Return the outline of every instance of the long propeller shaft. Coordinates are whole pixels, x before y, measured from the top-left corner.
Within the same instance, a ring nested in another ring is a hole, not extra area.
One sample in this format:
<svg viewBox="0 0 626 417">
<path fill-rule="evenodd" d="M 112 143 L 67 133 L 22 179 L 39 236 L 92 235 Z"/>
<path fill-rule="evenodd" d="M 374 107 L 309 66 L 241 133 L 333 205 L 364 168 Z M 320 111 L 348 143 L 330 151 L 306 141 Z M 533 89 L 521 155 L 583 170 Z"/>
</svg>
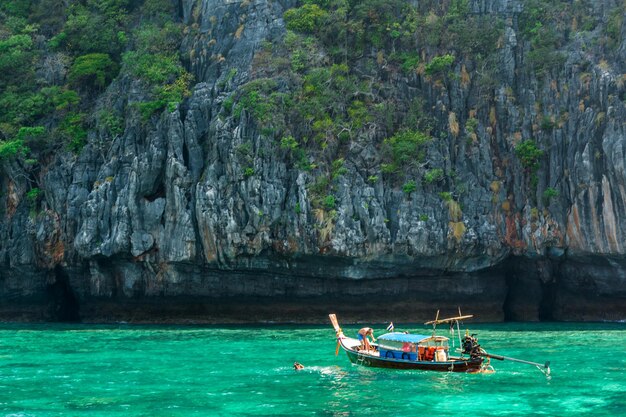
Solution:
<svg viewBox="0 0 626 417">
<path fill-rule="evenodd" d="M 550 362 L 548 361 L 543 364 L 538 363 L 519 359 L 505 356 L 486 353 L 480 353 L 481 356 L 490 358 L 503 361 L 506 360 L 535 366 L 540 369 L 545 368 L 548 376 L 550 372 Z"/>
</svg>

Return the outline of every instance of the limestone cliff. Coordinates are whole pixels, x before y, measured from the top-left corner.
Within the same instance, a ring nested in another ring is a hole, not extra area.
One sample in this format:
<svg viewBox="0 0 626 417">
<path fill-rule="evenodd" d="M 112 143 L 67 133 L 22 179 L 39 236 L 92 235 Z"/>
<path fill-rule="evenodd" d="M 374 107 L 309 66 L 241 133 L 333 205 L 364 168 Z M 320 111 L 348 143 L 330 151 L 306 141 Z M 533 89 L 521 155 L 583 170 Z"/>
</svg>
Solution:
<svg viewBox="0 0 626 417">
<path fill-rule="evenodd" d="M 0 319 L 56 319 L 161 321 L 174 320 L 280 320 L 321 321 L 329 309 L 354 319 L 422 320 L 438 308 L 471 311 L 484 320 L 624 320 L 626 313 L 626 26 L 620 23 L 614 45 L 602 44 L 611 17 L 625 6 L 620 0 L 578 2 L 594 25 L 575 31 L 567 21 L 567 38 L 553 45 L 560 60 L 545 68 L 522 24 L 529 3 L 521 0 L 470 0 L 468 13 L 476 24 L 485 19 L 499 22 L 491 53 L 479 55 L 473 43 L 463 53 L 456 49 L 460 40 L 414 41 L 415 63 L 393 59 L 400 51 L 396 44 L 365 44 L 359 56 L 350 56 L 343 76 L 365 84 L 342 111 L 353 116 L 364 102 L 370 114 L 346 127 L 347 137 L 290 113 L 307 91 L 309 68 L 329 66 L 335 60 L 326 40 L 286 32 L 286 13 L 302 4 L 286 0 L 181 0 L 177 10 L 185 32 L 179 51 L 184 65 L 195 78 L 190 98 L 145 120 L 129 109 L 147 94 L 142 83 L 123 70 L 98 99 L 125 116 L 123 131 L 114 136 L 95 125 L 79 155 L 58 151 L 38 174 L 44 195 L 36 211 L 26 200 L 27 183 L 17 175 L 3 175 L 0 232 Z M 389 138 L 417 126 L 429 136 L 401 170 L 388 167 L 402 160 Z M 264 115 L 248 101 L 255 86 L 260 101 L 274 103 Z M 302 68 L 288 42 L 308 52 Z M 428 2 L 406 1 L 417 14 L 425 12 Z M 455 57 L 444 70 L 437 70 L 435 58 Z M 522 143 L 538 147 L 534 157 L 522 154 Z"/>
</svg>

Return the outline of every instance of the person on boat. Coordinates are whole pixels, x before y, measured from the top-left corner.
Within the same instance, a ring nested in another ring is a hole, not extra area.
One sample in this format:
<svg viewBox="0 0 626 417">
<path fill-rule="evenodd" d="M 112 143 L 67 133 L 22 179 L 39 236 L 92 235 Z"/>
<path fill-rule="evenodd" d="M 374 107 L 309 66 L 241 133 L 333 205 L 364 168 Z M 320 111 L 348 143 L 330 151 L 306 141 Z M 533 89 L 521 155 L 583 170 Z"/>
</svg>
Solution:
<svg viewBox="0 0 626 417">
<path fill-rule="evenodd" d="M 359 330 L 357 334 L 357 337 L 361 344 L 361 349 L 368 351 L 370 351 L 371 348 L 370 343 L 367 336 L 371 336 L 373 343 L 375 340 L 373 328 L 365 327 Z"/>
<path fill-rule="evenodd" d="M 295 361 L 293 366 L 295 370 L 300 370 L 304 369 L 304 365 L 301 364 L 297 362 L 296 363 Z"/>
</svg>

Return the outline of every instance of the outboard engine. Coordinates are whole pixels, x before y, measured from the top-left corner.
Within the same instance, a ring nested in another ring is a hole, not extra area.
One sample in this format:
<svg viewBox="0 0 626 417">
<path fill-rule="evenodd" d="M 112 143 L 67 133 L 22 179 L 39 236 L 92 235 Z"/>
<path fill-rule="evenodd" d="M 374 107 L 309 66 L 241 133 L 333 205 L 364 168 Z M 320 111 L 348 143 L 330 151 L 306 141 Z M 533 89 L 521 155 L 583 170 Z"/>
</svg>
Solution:
<svg viewBox="0 0 626 417">
<path fill-rule="evenodd" d="M 466 335 L 463 341 L 463 353 L 468 354 L 472 357 L 480 356 L 480 345 L 479 345 L 475 334 L 470 335 Z"/>
</svg>

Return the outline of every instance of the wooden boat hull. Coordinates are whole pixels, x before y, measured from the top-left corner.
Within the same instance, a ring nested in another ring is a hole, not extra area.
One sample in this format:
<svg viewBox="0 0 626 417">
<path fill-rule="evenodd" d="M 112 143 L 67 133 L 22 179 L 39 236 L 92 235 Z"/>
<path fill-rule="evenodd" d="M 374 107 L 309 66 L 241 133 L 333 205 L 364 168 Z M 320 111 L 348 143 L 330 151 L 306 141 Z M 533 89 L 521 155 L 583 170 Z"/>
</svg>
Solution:
<svg viewBox="0 0 626 417">
<path fill-rule="evenodd" d="M 350 361 L 355 364 L 368 367 L 372 367 L 393 369 L 416 370 L 447 372 L 470 372 L 480 370 L 483 363 L 483 358 L 450 360 L 445 362 L 427 361 L 416 361 L 401 359 L 383 358 L 358 351 L 352 347 L 353 343 L 345 343 L 347 338 L 339 339 L 341 346 L 346 353 Z"/>
<path fill-rule="evenodd" d="M 367 353 L 359 350 L 361 343 L 359 340 L 351 338 L 345 336 L 339 325 L 335 314 L 328 314 L 336 333 L 338 345 L 336 353 L 337 355 L 340 347 L 346 352 L 350 361 L 355 364 L 368 367 L 373 367 L 394 369 L 417 370 L 445 372 L 475 372 L 481 370 L 484 361 L 483 357 L 468 358 L 456 357 L 452 357 L 445 361 L 437 361 L 415 360 L 416 355 L 408 354 L 408 358 L 404 359 L 389 357 L 380 357 L 379 352 Z M 413 339 L 409 342 L 414 343 L 433 338 L 425 336 L 418 335 L 414 335 Z M 459 314 L 460 317 L 442 320 L 449 321 L 453 319 L 465 318 L 470 316 L 462 316 Z M 408 337 L 403 334 L 404 340 Z M 384 339 L 382 335 L 378 339 Z M 388 339 L 392 341 L 398 341 L 393 339 Z M 416 336 L 419 340 L 415 339 Z"/>
<path fill-rule="evenodd" d="M 443 362 L 419 361 L 415 361 L 396 359 L 381 358 L 365 354 L 361 354 L 353 351 L 346 350 L 349 359 L 352 363 L 368 367 L 376 367 L 380 368 L 418 370 L 446 372 L 466 372 L 480 369 L 483 359 L 471 360 L 458 360 Z"/>
</svg>

